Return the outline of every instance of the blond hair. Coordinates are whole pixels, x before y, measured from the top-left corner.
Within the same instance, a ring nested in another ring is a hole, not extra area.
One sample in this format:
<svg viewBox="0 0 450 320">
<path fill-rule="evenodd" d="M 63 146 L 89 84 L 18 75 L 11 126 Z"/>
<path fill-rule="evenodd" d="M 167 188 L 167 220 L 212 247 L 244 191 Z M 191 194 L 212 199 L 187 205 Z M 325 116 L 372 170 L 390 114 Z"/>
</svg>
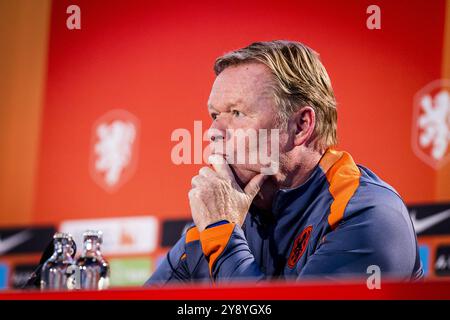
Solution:
<svg viewBox="0 0 450 320">
<path fill-rule="evenodd" d="M 317 148 L 324 149 L 337 144 L 337 117 L 336 102 L 330 79 L 317 53 L 302 43 L 291 41 L 276 40 L 268 42 L 255 42 L 246 47 L 228 53 L 220 57 L 215 61 L 214 68 L 215 74 L 218 75 L 228 67 L 251 62 L 259 62 L 267 66 L 271 71 L 275 79 L 274 92 L 275 100 L 279 108 L 279 116 L 282 123 L 286 124 L 289 117 L 303 106 L 308 106 L 312 107 L 316 115 L 315 127 L 312 140 Z"/>
</svg>

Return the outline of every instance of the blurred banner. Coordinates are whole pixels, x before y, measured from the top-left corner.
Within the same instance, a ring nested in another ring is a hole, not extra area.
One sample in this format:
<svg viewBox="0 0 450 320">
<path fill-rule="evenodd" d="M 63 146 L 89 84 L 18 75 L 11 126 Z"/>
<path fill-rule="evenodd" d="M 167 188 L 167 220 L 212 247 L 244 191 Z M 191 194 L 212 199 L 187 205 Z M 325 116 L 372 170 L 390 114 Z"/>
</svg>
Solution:
<svg viewBox="0 0 450 320">
<path fill-rule="evenodd" d="M 330 75 L 338 102 L 338 148 L 350 152 L 356 161 L 370 168 L 397 190 L 408 205 L 420 240 L 420 251 L 427 277 L 450 276 L 450 102 L 450 1 L 377 1 L 381 19 L 380 30 L 368 27 L 370 1 L 275 1 L 176 1 L 2 0 L 0 4 L 0 111 L 0 288 L 18 286 L 31 271 L 54 230 L 70 231 L 77 237 L 86 228 L 101 228 L 105 233 L 105 254 L 112 264 L 112 286 L 141 285 L 154 269 L 160 259 L 180 236 L 190 216 L 187 194 L 191 181 L 201 164 L 177 165 L 170 158 L 176 142 L 170 138 L 175 129 L 184 128 L 196 135 L 195 121 L 202 121 L 201 135 L 210 124 L 206 103 L 214 77 L 212 66 L 217 56 L 256 41 L 279 39 L 300 40 L 318 52 Z M 198 154 L 190 154 L 193 164 Z"/>
</svg>

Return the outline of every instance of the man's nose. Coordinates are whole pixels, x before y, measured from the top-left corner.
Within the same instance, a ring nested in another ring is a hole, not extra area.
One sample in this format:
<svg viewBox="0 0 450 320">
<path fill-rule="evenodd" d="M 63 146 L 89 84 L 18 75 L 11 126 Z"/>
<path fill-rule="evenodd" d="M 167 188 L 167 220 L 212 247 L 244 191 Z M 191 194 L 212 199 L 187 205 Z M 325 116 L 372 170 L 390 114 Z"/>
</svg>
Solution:
<svg viewBox="0 0 450 320">
<path fill-rule="evenodd" d="M 226 138 L 226 127 L 222 124 L 221 124 L 217 121 L 215 122 L 213 122 L 211 126 L 208 130 L 208 138 L 209 138 L 211 142 L 218 142 L 222 141 L 223 142 Z"/>
<path fill-rule="evenodd" d="M 216 128 L 212 128 L 211 126 L 208 131 L 208 137 L 210 140 L 210 141 L 215 143 L 220 142 L 225 140 L 225 132 Z"/>
</svg>

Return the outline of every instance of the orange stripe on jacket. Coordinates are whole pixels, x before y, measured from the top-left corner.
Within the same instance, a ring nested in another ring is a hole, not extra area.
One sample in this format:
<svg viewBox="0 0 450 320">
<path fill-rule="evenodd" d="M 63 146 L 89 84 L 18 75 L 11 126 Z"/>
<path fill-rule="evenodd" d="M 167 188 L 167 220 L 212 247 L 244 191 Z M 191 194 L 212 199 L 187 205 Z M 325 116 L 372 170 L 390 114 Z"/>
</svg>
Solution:
<svg viewBox="0 0 450 320">
<path fill-rule="evenodd" d="M 324 173 L 327 173 L 330 168 L 342 157 L 344 152 L 335 150 L 333 149 L 328 149 L 324 154 L 321 159 L 319 163 L 319 164 L 322 169 Z"/>
<path fill-rule="evenodd" d="M 200 239 L 200 234 L 197 228 L 198 227 L 191 227 L 186 233 L 185 243 L 190 243 L 188 242 L 196 241 Z"/>
<path fill-rule="evenodd" d="M 235 224 L 231 223 L 225 224 L 206 229 L 200 233 L 200 239 L 204 255 L 209 258 L 209 265 L 210 273 L 212 276 L 212 271 L 214 264 L 227 245 L 234 228 Z"/>
<path fill-rule="evenodd" d="M 361 175 L 359 169 L 354 162 L 351 156 L 347 153 L 329 149 L 321 159 L 320 164 L 325 173 L 330 186 L 329 185 L 329 190 L 334 200 L 333 201 L 330 207 L 330 213 L 328 217 L 328 222 L 333 230 L 343 218 L 346 206 L 359 186 L 359 179 Z"/>
</svg>

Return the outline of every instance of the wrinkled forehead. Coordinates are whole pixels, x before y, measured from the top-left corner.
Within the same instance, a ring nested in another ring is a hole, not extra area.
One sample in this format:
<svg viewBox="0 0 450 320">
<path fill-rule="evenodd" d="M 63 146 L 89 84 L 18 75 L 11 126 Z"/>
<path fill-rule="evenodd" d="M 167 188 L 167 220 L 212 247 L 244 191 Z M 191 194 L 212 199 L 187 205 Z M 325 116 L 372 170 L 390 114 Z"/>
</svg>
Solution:
<svg viewBox="0 0 450 320">
<path fill-rule="evenodd" d="M 239 65 L 228 67 L 219 74 L 214 81 L 208 102 L 208 108 L 219 110 L 226 109 L 232 106 L 240 106 L 248 108 L 254 107 L 264 100 L 273 99 L 273 88 L 274 82 L 273 77 L 269 69 L 264 65 L 260 63 L 247 63 Z"/>
</svg>

